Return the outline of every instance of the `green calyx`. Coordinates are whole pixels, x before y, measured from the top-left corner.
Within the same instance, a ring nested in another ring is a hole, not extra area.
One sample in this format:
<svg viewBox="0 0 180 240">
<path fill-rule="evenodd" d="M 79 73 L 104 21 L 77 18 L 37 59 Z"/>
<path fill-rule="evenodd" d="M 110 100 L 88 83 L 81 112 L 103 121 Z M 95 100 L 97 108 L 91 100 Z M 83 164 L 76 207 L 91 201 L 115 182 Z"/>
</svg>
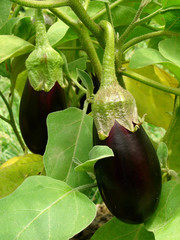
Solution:
<svg viewBox="0 0 180 240">
<path fill-rule="evenodd" d="M 59 53 L 52 48 L 49 42 L 47 37 L 45 25 L 42 13 L 42 10 L 38 9 L 36 11 L 36 45 L 35 49 L 29 56 L 26 61 L 26 66 L 28 73 L 28 77 L 31 84 L 34 89 L 38 91 L 41 90 L 48 92 L 54 85 L 56 81 L 64 88 L 67 84 L 64 82 L 63 75 L 63 68 L 62 68 L 64 63 L 62 58 Z"/>
<path fill-rule="evenodd" d="M 106 21 L 102 21 L 100 24 L 104 31 L 104 36 L 106 44 L 105 49 L 103 60 L 103 74 L 99 90 L 96 94 L 92 106 L 92 110 L 93 114 L 94 122 L 96 126 L 99 137 L 102 140 L 106 139 L 109 135 L 109 133 L 115 122 L 116 121 L 121 125 L 127 129 L 132 132 L 136 131 L 138 127 L 141 123 L 138 116 L 136 104 L 135 100 L 131 93 L 126 90 L 120 86 L 117 80 L 115 72 L 114 45 L 114 31 L 110 23 Z"/>
</svg>

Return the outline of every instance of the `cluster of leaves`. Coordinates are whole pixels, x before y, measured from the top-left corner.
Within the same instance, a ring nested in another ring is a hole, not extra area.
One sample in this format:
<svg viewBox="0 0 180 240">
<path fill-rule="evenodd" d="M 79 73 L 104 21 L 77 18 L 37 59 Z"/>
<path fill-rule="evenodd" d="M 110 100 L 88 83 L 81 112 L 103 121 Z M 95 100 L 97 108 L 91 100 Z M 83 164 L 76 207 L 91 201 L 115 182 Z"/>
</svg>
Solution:
<svg viewBox="0 0 180 240">
<path fill-rule="evenodd" d="M 1 166 L 0 171 L 1 182 L 0 187 L 0 237 L 7 240 L 18 239 L 54 239 L 67 240 L 82 230 L 92 222 L 96 214 L 96 207 L 91 198 L 94 186 L 93 165 L 95 161 L 106 156 L 111 156 L 109 149 L 100 149 L 93 148 L 92 137 L 92 130 L 93 118 L 80 108 L 82 95 L 91 96 L 93 90 L 92 83 L 83 70 L 92 76 L 98 73 L 95 60 L 91 56 L 87 49 L 79 39 L 85 35 L 73 27 L 78 15 L 83 23 L 81 27 L 87 32 L 86 24 L 80 14 L 75 14 L 67 5 L 58 10 L 44 10 L 44 14 L 49 42 L 57 51 L 61 51 L 65 61 L 64 70 L 64 77 L 70 82 L 66 92 L 69 107 L 64 111 L 52 113 L 48 116 L 47 122 L 48 130 L 48 142 L 44 156 L 32 154 L 14 158 Z M 180 170 L 179 158 L 180 154 L 178 146 L 179 142 L 180 124 L 179 97 L 176 98 L 176 106 L 174 111 L 175 93 L 180 95 L 178 89 L 180 74 L 179 49 L 180 44 L 179 19 L 179 0 L 139 1 L 94 1 L 77 1 L 88 6 L 86 12 L 97 24 L 103 19 L 110 20 L 106 10 L 111 9 L 112 21 L 119 39 L 126 33 L 127 29 L 131 30 L 127 35 L 122 45 L 116 46 L 123 53 L 120 73 L 123 77 L 126 87 L 135 97 L 140 115 L 147 113 L 146 120 L 150 123 L 168 130 L 164 138 L 165 144 L 161 144 L 158 149 L 158 154 L 164 171 L 163 179 L 174 179 L 164 183 L 159 206 L 153 217 L 144 224 L 138 225 L 125 224 L 114 218 L 98 230 L 91 240 L 135 239 L 158 240 L 165 239 L 172 240 L 180 238 L 178 229 L 179 221 L 179 204 L 180 186 L 177 177 Z M 10 109 L 17 107 L 14 100 L 16 92 L 21 96 L 27 76 L 25 62 L 30 52 L 34 49 L 35 31 L 33 19 L 35 9 L 14 4 L 9 0 L 1 0 L 0 17 L 0 81 L 6 81 L 11 84 L 8 89 L 10 95 L 0 88 L 1 95 L 8 99 L 6 103 Z M 93 45 L 98 58 L 102 60 L 103 50 L 99 42 L 95 40 L 96 36 L 87 34 L 89 42 Z M 137 13 L 141 2 L 148 5 L 144 7 L 140 19 Z M 3 112 L 0 112 L 0 117 L 8 123 L 12 123 Z M 13 123 L 13 130 L 17 130 Z M 143 48 L 139 48 L 139 42 Z M 61 9 L 64 14 L 60 14 Z M 19 121 L 15 117 L 15 122 Z"/>
</svg>

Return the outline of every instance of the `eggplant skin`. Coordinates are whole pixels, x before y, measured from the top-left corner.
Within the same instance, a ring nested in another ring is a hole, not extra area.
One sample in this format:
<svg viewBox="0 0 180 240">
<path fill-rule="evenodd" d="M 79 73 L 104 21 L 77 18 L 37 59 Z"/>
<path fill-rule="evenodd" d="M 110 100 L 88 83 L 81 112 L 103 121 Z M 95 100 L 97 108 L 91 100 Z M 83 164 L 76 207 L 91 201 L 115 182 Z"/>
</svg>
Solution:
<svg viewBox="0 0 180 240">
<path fill-rule="evenodd" d="M 22 136 L 28 148 L 34 153 L 43 155 L 46 147 L 48 135 L 47 137 L 47 130 L 46 119 L 49 113 L 65 109 L 66 107 L 65 95 L 64 91 L 58 83 L 57 81 L 52 89 L 48 92 L 40 91 L 35 91 L 31 85 L 28 79 L 27 80 L 23 92 L 21 99 L 19 113 L 19 123 Z"/>
<path fill-rule="evenodd" d="M 96 161 L 94 168 L 99 190 L 106 205 L 113 215 L 122 221 L 128 223 L 137 224 L 142 223 L 152 216 L 156 209 L 160 198 L 162 182 L 161 171 L 158 158 L 152 144 L 141 125 L 137 131 L 133 133 L 123 127 L 117 121 L 112 128 L 108 137 L 103 141 L 99 140 L 97 133 L 94 128 L 94 145 L 107 145 L 114 151 L 114 156 Z"/>
</svg>

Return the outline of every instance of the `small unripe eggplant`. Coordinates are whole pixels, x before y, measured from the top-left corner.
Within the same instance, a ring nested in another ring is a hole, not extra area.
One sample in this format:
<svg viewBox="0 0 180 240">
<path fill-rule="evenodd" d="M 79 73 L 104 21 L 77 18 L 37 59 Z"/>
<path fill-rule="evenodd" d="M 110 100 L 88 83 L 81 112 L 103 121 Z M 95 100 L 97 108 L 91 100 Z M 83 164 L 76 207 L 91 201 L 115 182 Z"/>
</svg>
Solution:
<svg viewBox="0 0 180 240">
<path fill-rule="evenodd" d="M 49 113 L 65 109 L 66 107 L 65 95 L 64 91 L 61 87 L 57 81 L 49 92 L 42 91 L 35 91 L 27 79 L 23 92 L 20 104 L 19 119 L 20 129 L 24 140 L 28 148 L 34 153 L 43 155 L 44 153 L 47 142 L 47 130 L 46 119 Z"/>
<path fill-rule="evenodd" d="M 105 158 L 97 161 L 94 168 L 98 186 L 102 197 L 109 210 L 119 219 L 128 223 L 138 224 L 146 221 L 154 212 L 157 206 L 160 197 L 162 180 L 161 179 L 161 171 L 158 158 L 152 144 L 142 126 L 140 126 L 138 130 L 134 132 L 128 130 L 117 122 L 115 122 L 108 136 L 105 140 L 99 140 L 96 129 L 94 127 L 94 145 L 106 145 L 112 149 L 114 154 L 114 157 Z"/>
</svg>

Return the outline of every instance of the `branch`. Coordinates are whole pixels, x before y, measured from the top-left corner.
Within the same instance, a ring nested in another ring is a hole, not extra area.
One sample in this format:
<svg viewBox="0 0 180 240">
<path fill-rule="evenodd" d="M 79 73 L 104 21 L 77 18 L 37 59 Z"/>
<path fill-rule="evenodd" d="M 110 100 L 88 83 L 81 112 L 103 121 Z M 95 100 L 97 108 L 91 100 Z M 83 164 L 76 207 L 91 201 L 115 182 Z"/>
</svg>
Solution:
<svg viewBox="0 0 180 240">
<path fill-rule="evenodd" d="M 53 8 L 65 6 L 69 6 L 70 2 L 70 0 L 51 0 L 43 1 L 45 0 L 41 1 L 31 0 L 32 1 L 24 0 L 11 0 L 11 1 L 20 5 L 23 6 L 35 8 Z"/>
<path fill-rule="evenodd" d="M 55 15 L 69 26 L 73 28 L 77 33 L 79 37 L 79 39 L 83 48 L 86 52 L 91 62 L 95 72 L 100 82 L 101 77 L 102 69 L 102 67 L 100 61 L 94 46 L 90 37 L 88 31 L 84 26 L 83 24 L 75 22 L 75 21 L 68 16 L 62 11 L 58 9 L 50 9 L 52 13 L 56 14 Z"/>
<path fill-rule="evenodd" d="M 95 20 L 100 17 L 106 13 L 106 8 L 105 8 L 101 10 L 92 17 L 93 20 Z M 119 0 L 115 1 L 113 4 L 112 2 L 109 6 L 111 10 L 112 9 L 119 5 L 119 3 L 126 1 L 124 0 Z"/>
<path fill-rule="evenodd" d="M 146 5 L 143 4 L 144 1 L 142 0 L 138 10 L 137 10 L 136 14 L 134 18 L 130 24 L 126 29 L 122 35 L 120 37 L 118 41 L 118 46 L 122 46 L 122 45 L 127 37 L 128 37 L 129 33 L 134 29 L 136 25 L 135 25 L 139 18 L 143 10 Z"/>
<path fill-rule="evenodd" d="M 126 71 L 121 71 L 122 75 L 123 75 L 138 81 L 149 86 L 160 90 L 166 92 L 180 96 L 180 90 L 179 88 L 175 88 L 164 85 L 149 78 L 143 76 L 139 74 L 134 72 L 131 70 L 124 70 Z"/>
<path fill-rule="evenodd" d="M 102 31 L 99 25 L 95 23 L 93 19 L 88 15 L 86 11 L 82 5 L 79 0 L 71 0 L 70 2 L 70 6 L 71 8 L 81 21 L 89 30 L 90 32 L 94 34 L 94 36 L 98 39 L 99 43 L 103 45 L 104 46 L 102 35 Z"/>
<path fill-rule="evenodd" d="M 8 110 L 10 118 L 10 120 L 7 119 L 2 116 L 0 117 L 8 123 L 10 124 L 13 129 L 16 136 L 23 150 L 24 151 L 26 147 L 25 146 L 19 133 L 17 129 L 13 113 L 12 109 L 6 99 L 2 92 L 0 90 L 0 95 L 4 102 Z"/>
<path fill-rule="evenodd" d="M 122 52 L 123 52 L 134 45 L 142 41 L 152 38 L 160 36 L 180 36 L 180 34 L 164 30 L 161 31 L 153 32 L 142 35 L 143 36 L 136 37 L 130 40 L 122 46 Z"/>
</svg>

